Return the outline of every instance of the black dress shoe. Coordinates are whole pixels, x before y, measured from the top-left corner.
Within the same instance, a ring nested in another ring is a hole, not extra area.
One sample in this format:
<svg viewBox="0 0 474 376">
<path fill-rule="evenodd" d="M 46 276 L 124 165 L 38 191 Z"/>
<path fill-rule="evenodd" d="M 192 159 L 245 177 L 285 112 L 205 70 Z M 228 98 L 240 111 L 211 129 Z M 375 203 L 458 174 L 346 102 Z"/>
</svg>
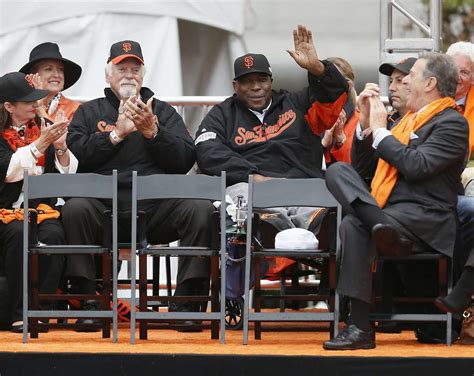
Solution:
<svg viewBox="0 0 474 376">
<path fill-rule="evenodd" d="M 173 326 L 178 332 L 202 332 L 201 321 L 194 321 L 190 320 L 180 321 L 170 320 L 169 324 Z M 194 304 L 172 302 L 169 306 L 169 312 L 195 312 L 194 308 Z"/>
<path fill-rule="evenodd" d="M 401 236 L 397 230 L 390 224 L 381 223 L 375 225 L 372 229 L 372 234 L 374 242 L 375 242 L 378 255 L 383 256 L 405 256 L 410 254 L 413 244 L 410 240 L 405 238 Z"/>
<path fill-rule="evenodd" d="M 185 320 L 187 321 L 179 322 L 175 323 L 174 325 L 176 329 L 176 331 L 181 332 L 193 333 L 202 332 L 201 322 L 197 321 Z"/>
<path fill-rule="evenodd" d="M 458 313 L 462 312 L 471 305 L 472 297 L 474 293 L 474 270 L 469 267 L 465 267 L 462 274 L 460 278 L 451 292 L 447 296 L 443 297 L 438 297 L 435 301 L 435 305 L 441 310 L 445 312 Z"/>
<path fill-rule="evenodd" d="M 435 305 L 441 310 L 445 312 L 456 313 L 461 313 L 467 308 L 471 305 L 471 300 L 472 300 L 470 295 L 464 295 L 463 300 L 462 298 L 454 299 L 451 293 L 444 297 L 437 297 L 435 301 Z"/>
<path fill-rule="evenodd" d="M 378 326 L 377 327 L 377 332 L 384 333 L 394 334 L 398 334 L 402 332 L 402 329 L 401 325 L 397 322 L 379 322 Z"/>
<path fill-rule="evenodd" d="M 343 330 L 337 337 L 323 343 L 323 348 L 326 350 L 347 350 L 368 349 L 372 349 L 376 347 L 375 338 L 375 332 L 373 329 L 369 331 L 363 331 L 359 329 L 356 325 L 353 324 L 346 326 Z"/>
<path fill-rule="evenodd" d="M 97 332 L 101 330 L 102 320 L 93 318 L 79 318 L 75 323 L 75 331 L 80 332 Z M 81 309 L 84 311 L 95 311 L 99 310 L 99 303 L 93 299 L 88 301 L 84 301 L 81 305 Z"/>
<path fill-rule="evenodd" d="M 430 323 L 432 324 L 422 326 L 415 328 L 414 332 L 416 338 L 419 343 L 428 344 L 446 344 L 446 325 L 439 323 Z M 459 335 L 459 331 L 452 327 L 452 341 L 454 342 L 458 339 Z"/>
<path fill-rule="evenodd" d="M 22 324 L 11 325 L 11 327 L 10 331 L 14 333 L 23 333 L 23 324 L 21 323 Z M 48 326 L 47 326 L 44 324 L 39 323 L 38 326 L 38 332 L 41 333 L 46 333 L 49 331 Z M 28 326 L 28 330 L 30 333 L 31 329 L 31 325 Z"/>
</svg>

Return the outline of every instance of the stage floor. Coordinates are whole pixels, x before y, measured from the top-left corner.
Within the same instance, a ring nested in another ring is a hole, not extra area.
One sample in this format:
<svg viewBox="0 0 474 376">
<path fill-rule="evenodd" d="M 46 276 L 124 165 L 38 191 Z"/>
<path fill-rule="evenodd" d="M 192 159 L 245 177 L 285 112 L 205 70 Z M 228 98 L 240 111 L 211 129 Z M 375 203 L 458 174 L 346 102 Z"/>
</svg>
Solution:
<svg viewBox="0 0 474 376">
<path fill-rule="evenodd" d="M 370 350 L 344 351 L 326 351 L 322 349 L 322 342 L 330 338 L 327 331 L 294 332 L 286 331 L 280 332 L 272 331 L 262 332 L 262 340 L 253 340 L 253 331 L 250 330 L 249 345 L 242 345 L 242 331 L 226 331 L 226 342 L 223 346 L 219 341 L 210 339 L 210 331 L 206 329 L 200 333 L 182 333 L 169 329 L 149 329 L 148 340 L 139 340 L 137 331 L 137 342 L 134 346 L 129 343 L 129 324 L 119 324 L 119 339 L 117 343 L 113 343 L 111 339 L 103 339 L 100 332 L 92 333 L 78 333 L 69 329 L 50 329 L 48 333 L 40 333 L 39 339 L 30 339 L 27 344 L 22 344 L 22 335 L 4 331 L 0 333 L 0 352 L 7 353 L 80 353 L 167 354 L 213 355 L 243 355 L 312 356 L 323 357 L 327 356 L 374 357 L 399 357 L 474 358 L 474 345 L 455 344 L 449 347 L 441 344 L 431 345 L 418 343 L 412 331 L 405 331 L 400 334 L 389 334 L 377 333 L 377 348 Z M 277 326 L 284 328 L 282 324 L 269 323 L 263 327 L 270 328 Z"/>
</svg>

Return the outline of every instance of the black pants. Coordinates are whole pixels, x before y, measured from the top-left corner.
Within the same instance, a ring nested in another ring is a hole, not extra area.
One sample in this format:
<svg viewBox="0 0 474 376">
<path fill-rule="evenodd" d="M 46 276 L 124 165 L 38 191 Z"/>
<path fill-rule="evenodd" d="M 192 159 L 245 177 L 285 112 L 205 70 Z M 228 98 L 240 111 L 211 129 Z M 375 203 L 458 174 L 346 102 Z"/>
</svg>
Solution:
<svg viewBox="0 0 474 376">
<path fill-rule="evenodd" d="M 214 208 L 210 201 L 202 200 L 186 200 L 171 199 L 156 201 L 147 207 L 147 237 L 149 242 L 157 244 L 168 243 L 179 239 L 182 246 L 209 246 L 211 241 L 211 218 Z M 62 210 L 62 216 L 68 244 L 102 244 L 103 238 L 103 226 L 104 222 L 103 213 L 107 206 L 102 202 L 96 199 L 74 198 L 67 201 Z M 210 272 L 210 263 L 208 258 L 192 257 L 180 257 L 178 263 L 177 284 L 192 278 L 209 278 Z M 76 255 L 67 257 L 66 276 L 71 277 L 80 277 L 92 280 L 96 279 L 96 270 L 93 256 Z M 130 242 L 131 230 L 130 218 L 119 218 L 119 242 Z"/>
<path fill-rule="evenodd" d="M 343 163 L 335 163 L 328 169 L 325 176 L 328 189 L 340 203 L 345 214 L 340 227 L 340 232 L 342 248 L 342 257 L 337 288 L 340 294 L 367 302 L 371 301 L 372 287 L 372 275 L 371 268 L 376 256 L 376 250 L 371 233 L 371 229 L 356 216 L 351 204 L 357 199 L 369 205 L 378 206 L 361 177 L 350 165 Z M 414 243 L 413 252 L 428 251 L 429 247 L 424 244 L 396 220 L 396 211 L 383 209 L 385 223 L 389 223 L 397 229 L 401 235 L 409 239 Z"/>
<path fill-rule="evenodd" d="M 23 222 L 14 220 L 8 224 L 0 223 L 0 250 L 1 254 L 0 261 L 3 270 L 6 276 L 9 292 L 11 308 L 11 322 L 22 321 L 22 307 L 23 269 Z M 54 293 L 58 286 L 63 271 L 64 263 L 64 256 L 58 255 L 52 256 L 40 256 L 40 291 L 43 293 Z M 44 221 L 38 225 L 38 239 L 43 243 L 50 245 L 56 245 L 65 244 L 65 236 L 61 221 L 56 219 L 50 219 Z"/>
</svg>

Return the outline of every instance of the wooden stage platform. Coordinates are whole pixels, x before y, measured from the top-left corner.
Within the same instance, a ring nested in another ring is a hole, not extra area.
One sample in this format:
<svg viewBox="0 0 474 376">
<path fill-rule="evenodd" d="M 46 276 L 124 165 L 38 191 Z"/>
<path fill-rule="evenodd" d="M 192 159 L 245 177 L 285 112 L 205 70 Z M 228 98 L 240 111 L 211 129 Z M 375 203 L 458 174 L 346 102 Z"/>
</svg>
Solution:
<svg viewBox="0 0 474 376">
<path fill-rule="evenodd" d="M 201 333 L 182 333 L 169 329 L 154 329 L 149 332 L 149 339 L 145 341 L 138 340 L 134 346 L 129 343 L 128 324 L 120 324 L 118 344 L 108 339 L 101 339 L 101 333 L 79 333 L 64 329 L 52 329 L 47 333 L 40 333 L 40 338 L 30 340 L 28 344 L 23 344 L 21 334 L 0 331 L 0 375 L 111 375 L 237 375 L 373 375 L 411 375 L 424 376 L 420 372 L 432 372 L 429 376 L 443 374 L 449 376 L 474 375 L 474 346 L 455 344 L 449 347 L 445 345 L 429 345 L 417 343 L 413 331 L 405 331 L 400 334 L 377 334 L 377 348 L 372 350 L 344 351 L 324 351 L 321 343 L 329 338 L 328 332 L 319 327 L 317 331 L 264 331 L 259 341 L 253 339 L 253 330 L 248 345 L 242 345 L 242 331 L 226 331 L 226 345 L 210 339 L 210 333 L 207 328 Z M 278 324 L 265 324 L 264 328 L 275 329 Z"/>
</svg>

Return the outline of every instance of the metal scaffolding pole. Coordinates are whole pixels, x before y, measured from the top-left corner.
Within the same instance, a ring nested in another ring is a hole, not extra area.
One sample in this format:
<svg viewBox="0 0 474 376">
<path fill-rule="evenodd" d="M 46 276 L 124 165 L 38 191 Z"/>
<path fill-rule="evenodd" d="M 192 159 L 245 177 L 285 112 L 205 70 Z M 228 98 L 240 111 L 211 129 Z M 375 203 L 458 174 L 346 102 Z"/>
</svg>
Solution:
<svg viewBox="0 0 474 376">
<path fill-rule="evenodd" d="M 403 59 L 412 56 L 416 57 L 420 51 L 440 51 L 441 46 L 442 16 L 441 0 L 430 0 L 429 7 L 430 16 L 429 19 L 430 24 L 428 25 L 404 7 L 396 0 L 380 0 L 380 64 L 385 62 L 394 63 L 398 62 Z M 427 36 L 423 38 L 393 38 L 393 17 L 394 11 L 398 11 L 407 18 L 410 22 L 418 27 Z M 379 82 L 381 89 L 382 95 L 388 95 L 388 77 L 379 74 Z"/>
</svg>

